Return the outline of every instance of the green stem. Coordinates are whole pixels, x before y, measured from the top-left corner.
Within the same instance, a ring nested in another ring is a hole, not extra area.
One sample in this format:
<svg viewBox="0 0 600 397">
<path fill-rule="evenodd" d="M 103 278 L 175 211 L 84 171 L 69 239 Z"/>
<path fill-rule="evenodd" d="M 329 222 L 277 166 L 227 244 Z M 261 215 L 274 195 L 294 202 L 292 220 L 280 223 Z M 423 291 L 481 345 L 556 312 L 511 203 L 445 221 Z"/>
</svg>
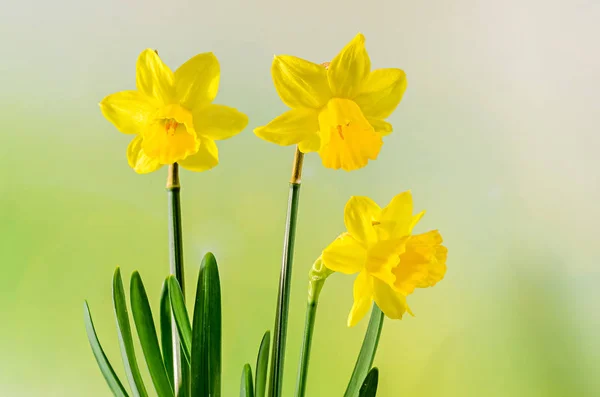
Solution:
<svg viewBox="0 0 600 397">
<path fill-rule="evenodd" d="M 275 322 L 269 386 L 269 397 L 280 397 L 282 393 L 283 374 L 287 329 L 289 302 L 291 291 L 291 282 L 295 235 L 298 206 L 303 158 L 303 154 L 296 148 L 289 193 L 286 224 L 284 239 L 284 245 L 278 295 L 276 317 Z"/>
<path fill-rule="evenodd" d="M 324 286 L 326 280 L 333 272 L 324 265 L 321 256 L 314 263 L 309 273 L 308 298 L 305 325 L 301 355 L 299 363 L 296 391 L 296 397 L 304 397 L 306 389 L 311 348 L 319 296 Z"/>
<path fill-rule="evenodd" d="M 304 335 L 300 360 L 296 391 L 296 397 L 304 397 L 306 389 L 311 348 L 317 309 L 318 304 L 318 300 L 309 300 L 307 303 L 307 309 L 306 313 Z"/>
<path fill-rule="evenodd" d="M 170 271 L 177 279 L 185 298 L 184 266 L 183 261 L 182 226 L 181 217 L 180 188 L 178 164 L 174 163 L 168 167 L 167 187 L 169 214 L 169 245 Z M 178 333 L 174 318 L 172 316 L 171 321 L 173 349 L 173 362 L 174 388 L 175 396 L 186 395 L 182 380 L 183 372 L 182 355 Z"/>
</svg>

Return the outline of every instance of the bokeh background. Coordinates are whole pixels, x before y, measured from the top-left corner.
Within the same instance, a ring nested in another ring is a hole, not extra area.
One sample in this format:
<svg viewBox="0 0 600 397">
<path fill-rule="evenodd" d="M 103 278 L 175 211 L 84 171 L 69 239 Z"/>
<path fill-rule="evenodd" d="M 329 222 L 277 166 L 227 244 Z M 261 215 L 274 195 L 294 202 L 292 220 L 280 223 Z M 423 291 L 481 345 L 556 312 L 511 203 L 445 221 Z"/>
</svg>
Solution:
<svg viewBox="0 0 600 397">
<path fill-rule="evenodd" d="M 352 174 L 324 169 L 315 154 L 306 157 L 293 284 L 285 396 L 292 396 L 304 314 L 308 269 L 320 252 L 343 228 L 343 206 L 350 195 L 368 195 L 384 206 L 398 192 L 412 189 L 417 209 L 429 211 L 417 230 L 440 229 L 449 248 L 448 274 L 434 289 L 419 290 L 409 298 L 416 317 L 386 322 L 375 364 L 381 369 L 380 396 L 599 396 L 600 314 L 598 226 L 600 194 L 600 56 L 598 50 L 600 3 L 595 0 L 421 1 L 306 1 L 294 2 L 225 0 L 212 2 L 136 0 L 73 1 L 9 0 L 2 3 L 0 15 L 0 267 L 0 396 L 109 396 L 109 392 L 92 356 L 83 326 L 82 302 L 88 298 L 101 341 L 119 374 L 123 376 L 110 297 L 112 270 L 120 264 L 126 278 L 135 268 L 141 272 L 156 309 L 161 284 L 168 271 L 166 170 L 139 177 L 126 165 L 125 150 L 130 137 L 121 135 L 102 117 L 97 104 L 107 94 L 135 87 L 135 58 L 146 47 L 156 48 L 173 69 L 198 52 L 214 51 L 221 63 L 222 77 L 217 102 L 236 107 L 250 115 L 250 125 L 239 137 L 219 143 L 221 165 L 207 173 L 182 173 L 185 246 L 189 287 L 193 286 L 202 255 L 213 250 L 220 263 L 224 304 L 224 396 L 236 396 L 243 363 L 254 361 L 262 333 L 273 326 L 288 181 L 294 149 L 278 147 L 254 137 L 252 130 L 285 110 L 271 83 L 270 65 L 274 54 L 288 53 L 318 62 L 329 61 L 358 31 L 365 33 L 373 67 L 399 67 L 405 70 L 410 84 L 402 103 L 390 119 L 396 131 L 386 139 L 379 160 Z M 350 374 L 368 321 L 348 330 L 344 324 L 351 304 L 352 277 L 333 275 L 323 291 L 317 324 L 308 396 L 341 396 Z"/>
</svg>

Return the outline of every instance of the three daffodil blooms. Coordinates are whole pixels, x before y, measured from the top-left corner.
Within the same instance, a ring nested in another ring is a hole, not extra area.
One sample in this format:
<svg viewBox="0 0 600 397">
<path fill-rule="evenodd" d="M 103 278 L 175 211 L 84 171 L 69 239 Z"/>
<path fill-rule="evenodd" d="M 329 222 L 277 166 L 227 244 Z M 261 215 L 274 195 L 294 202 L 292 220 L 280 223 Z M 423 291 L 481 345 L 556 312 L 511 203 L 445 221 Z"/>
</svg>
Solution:
<svg viewBox="0 0 600 397">
<path fill-rule="evenodd" d="M 127 148 L 127 157 L 130 166 L 138 173 L 148 173 L 156 170 L 165 165 L 176 163 L 191 171 L 204 171 L 218 165 L 218 151 L 215 141 L 230 138 L 243 130 L 248 122 L 247 116 L 230 107 L 211 103 L 217 95 L 220 77 L 220 68 L 217 58 L 211 53 L 203 53 L 195 56 L 186 62 L 174 72 L 162 62 L 155 50 L 146 49 L 138 57 L 136 71 L 136 90 L 118 92 L 103 99 L 100 105 L 103 115 L 122 133 L 136 135 Z"/>
</svg>

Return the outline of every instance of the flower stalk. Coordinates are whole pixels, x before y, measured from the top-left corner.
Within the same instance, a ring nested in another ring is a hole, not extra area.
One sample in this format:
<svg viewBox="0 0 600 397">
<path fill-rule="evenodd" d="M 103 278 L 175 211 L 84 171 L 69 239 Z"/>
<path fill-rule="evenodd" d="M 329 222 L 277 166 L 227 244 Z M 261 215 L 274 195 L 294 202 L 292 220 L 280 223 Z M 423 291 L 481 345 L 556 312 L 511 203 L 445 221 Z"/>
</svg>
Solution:
<svg viewBox="0 0 600 397">
<path fill-rule="evenodd" d="M 170 273 L 175 276 L 180 285 L 185 299 L 184 265 L 183 260 L 182 227 L 181 216 L 180 191 L 179 170 L 178 164 L 174 163 L 169 166 L 166 186 L 168 198 L 169 234 L 169 245 Z M 182 357 L 178 332 L 174 318 L 172 317 L 171 322 L 173 361 L 173 375 L 175 395 L 186 395 L 179 390 L 183 390 L 183 368 Z"/>
<path fill-rule="evenodd" d="M 307 307 L 305 320 L 305 324 L 301 354 L 299 365 L 295 397 L 304 397 L 307 383 L 310 354 L 318 304 L 318 300 L 326 279 L 333 272 L 322 264 L 321 256 L 315 262 L 309 273 L 309 283 Z"/>
<path fill-rule="evenodd" d="M 282 392 L 283 372 L 288 319 L 289 303 L 291 292 L 291 283 L 295 236 L 303 160 L 304 155 L 297 146 L 294 158 L 290 183 L 286 223 L 284 237 L 283 254 L 279 285 L 274 332 L 272 356 L 269 385 L 269 397 L 280 397 Z"/>
</svg>

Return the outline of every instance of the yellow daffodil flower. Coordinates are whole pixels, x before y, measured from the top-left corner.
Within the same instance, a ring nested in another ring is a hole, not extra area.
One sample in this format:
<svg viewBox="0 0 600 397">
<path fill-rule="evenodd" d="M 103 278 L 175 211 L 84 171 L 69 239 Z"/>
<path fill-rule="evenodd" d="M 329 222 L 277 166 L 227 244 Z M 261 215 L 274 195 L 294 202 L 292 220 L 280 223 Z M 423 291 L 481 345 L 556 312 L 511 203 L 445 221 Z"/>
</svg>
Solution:
<svg viewBox="0 0 600 397">
<path fill-rule="evenodd" d="M 303 153 L 318 152 L 325 167 L 349 171 L 364 167 L 369 161 L 377 158 L 383 143 L 382 137 L 392 132 L 392 125 L 383 120 L 390 115 L 400 102 L 407 85 L 405 74 L 401 69 L 380 69 L 371 71 L 371 63 L 365 48 L 365 37 L 359 33 L 329 64 L 320 65 L 289 55 L 275 56 L 272 66 L 272 75 L 277 92 L 284 103 L 291 109 L 266 125 L 255 129 L 255 134 L 261 138 L 280 145 L 298 144 Z"/>
<path fill-rule="evenodd" d="M 220 68 L 217 58 L 211 53 L 203 53 L 195 56 L 186 62 L 173 73 L 169 67 L 165 65 L 154 50 L 146 49 L 138 57 L 136 69 L 136 90 L 118 92 L 103 99 L 100 105 L 103 115 L 122 133 L 136 135 L 127 148 L 127 157 L 130 166 L 138 173 L 147 173 L 155 171 L 163 165 L 177 163 L 191 171 L 204 171 L 218 165 L 218 150 L 214 141 L 230 138 L 240 132 L 246 127 L 248 120 L 247 116 L 232 108 L 211 103 L 217 95 L 220 77 Z"/>
<path fill-rule="evenodd" d="M 437 230 L 417 235 L 410 234 L 425 212 L 414 215 L 411 192 L 405 192 L 394 197 L 387 207 L 382 209 L 373 201 L 366 197 L 353 197 L 346 203 L 344 219 L 347 231 L 341 235 L 322 252 L 323 263 L 332 271 L 348 274 L 359 273 L 354 283 L 354 303 L 348 319 L 348 326 L 354 326 L 366 314 L 374 300 L 386 316 L 393 319 L 401 319 L 405 312 L 412 314 L 406 302 L 406 297 L 416 289 L 433 286 L 445 276 L 446 268 L 447 248 L 441 245 L 442 237 Z"/>
</svg>

